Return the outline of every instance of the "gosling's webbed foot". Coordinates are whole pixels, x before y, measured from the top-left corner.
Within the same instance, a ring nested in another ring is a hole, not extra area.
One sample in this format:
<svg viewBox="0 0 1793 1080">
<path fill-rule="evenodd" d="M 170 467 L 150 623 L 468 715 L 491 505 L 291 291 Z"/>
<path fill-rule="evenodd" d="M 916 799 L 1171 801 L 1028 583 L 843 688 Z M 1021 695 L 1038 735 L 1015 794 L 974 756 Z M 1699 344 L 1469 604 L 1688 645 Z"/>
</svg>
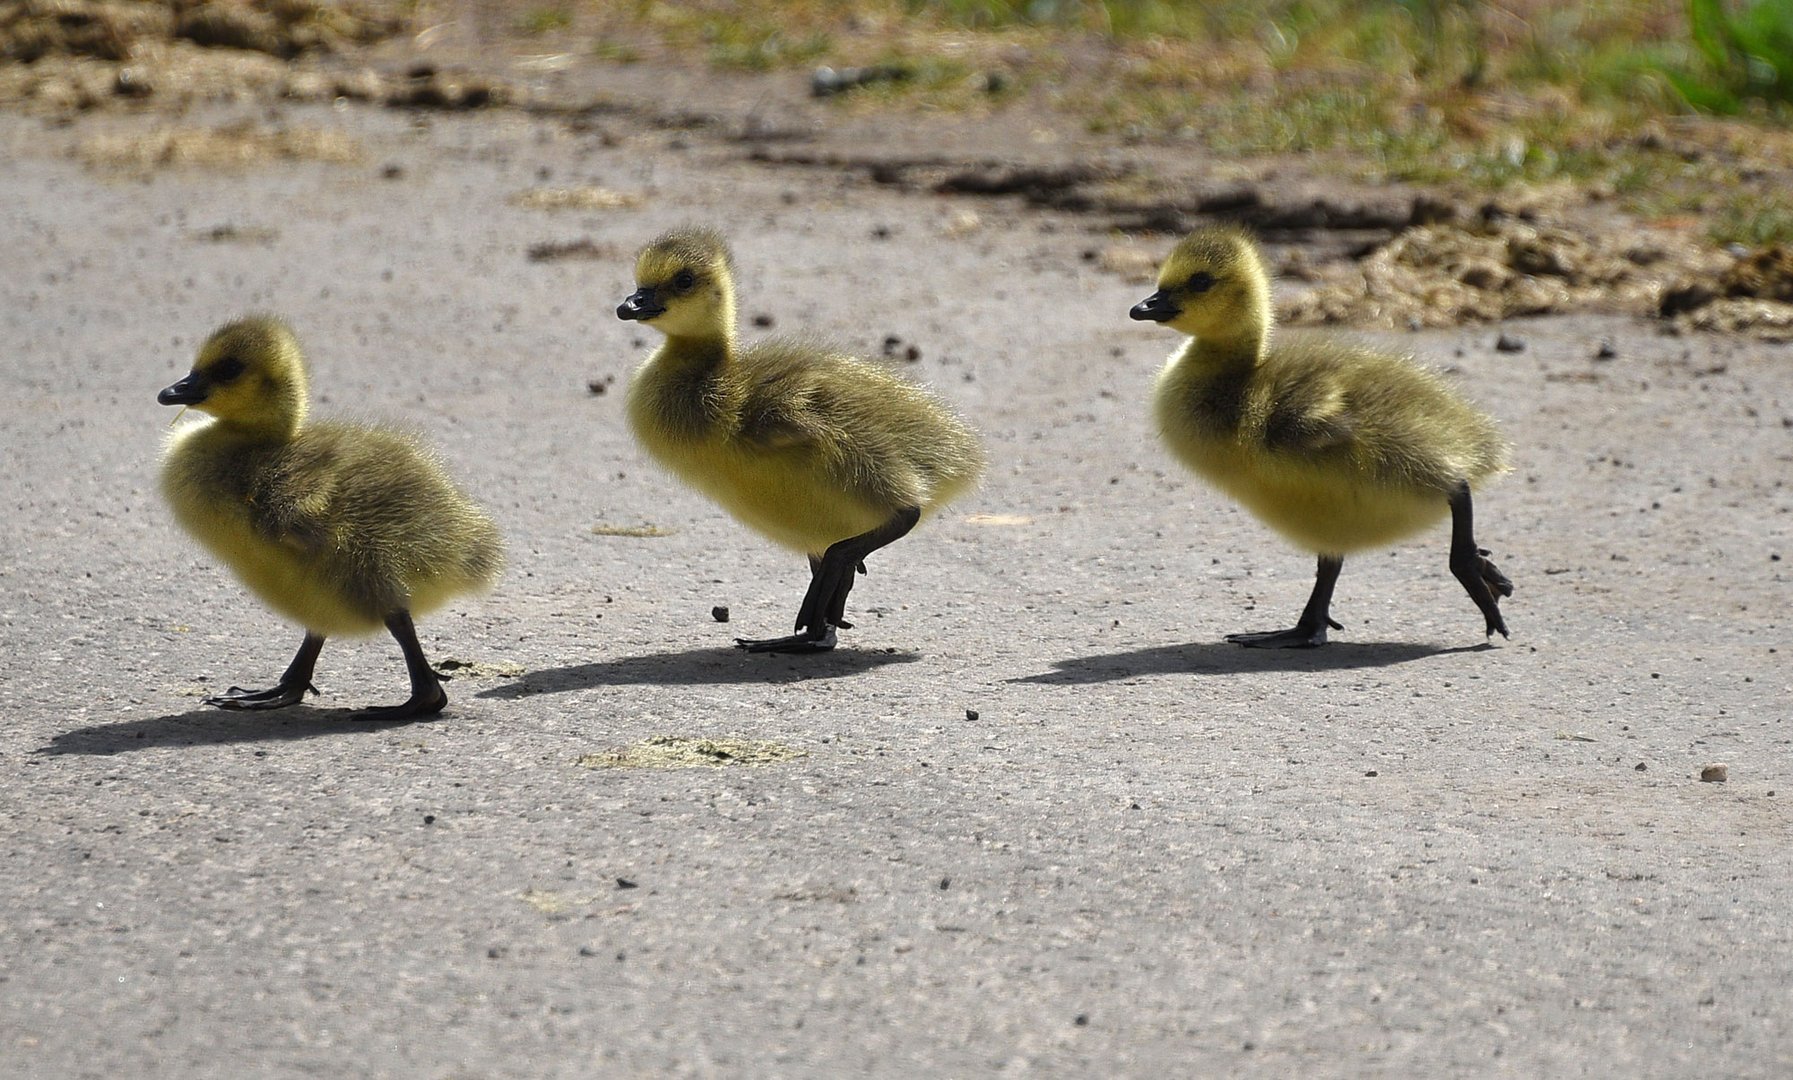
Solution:
<svg viewBox="0 0 1793 1080">
<path fill-rule="evenodd" d="M 204 703 L 215 707 L 238 710 L 267 710 L 283 708 L 301 703 L 307 690 L 314 696 L 319 692 L 309 681 L 294 683 L 283 682 L 273 687 L 261 690 L 246 690 L 240 687 L 232 686 L 223 694 L 206 697 Z"/>
<path fill-rule="evenodd" d="M 238 710 L 268 710 L 284 708 L 301 703 L 307 691 L 316 696 L 318 692 L 311 682 L 317 660 L 325 639 L 321 635 L 307 632 L 297 652 L 275 686 L 261 690 L 248 690 L 233 685 L 222 694 L 205 697 L 205 704 L 215 707 Z"/>
<path fill-rule="evenodd" d="M 1450 562 L 1452 572 L 1485 617 L 1486 635 L 1490 637 L 1497 631 L 1505 638 L 1510 636 L 1496 598 L 1513 596 L 1513 583 L 1486 556 L 1491 553 L 1486 549 L 1472 548 L 1462 555 L 1453 553 Z"/>
<path fill-rule="evenodd" d="M 737 645 L 751 652 L 794 654 L 825 652 L 836 647 L 836 629 L 852 629 L 852 624 L 845 619 L 845 606 L 854 582 L 854 574 L 866 574 L 865 557 L 906 534 L 920 518 L 920 507 L 908 507 L 899 511 L 884 525 L 863 534 L 834 543 L 820 556 L 810 555 L 812 577 L 794 623 L 795 635 L 773 639 L 737 639 Z"/>
<path fill-rule="evenodd" d="M 1328 643 L 1327 628 L 1343 630 L 1342 625 L 1329 618 L 1311 627 L 1302 623 L 1291 629 L 1279 631 L 1236 633 L 1226 635 L 1225 641 L 1250 648 L 1315 648 Z"/>
<path fill-rule="evenodd" d="M 806 632 L 773 639 L 756 639 L 736 638 L 736 645 L 752 653 L 767 653 L 800 654 L 830 651 L 836 647 L 836 635 L 834 626 L 826 626 L 822 635 L 818 637 Z"/>
<path fill-rule="evenodd" d="M 1228 642 L 1251 648 L 1314 648 L 1327 644 L 1327 628 L 1342 630 L 1343 626 L 1329 616 L 1329 609 L 1334 589 L 1343 564 L 1342 556 L 1321 554 L 1318 559 L 1314 587 L 1297 623 L 1292 629 L 1279 631 L 1236 633 L 1225 636 Z"/>
<path fill-rule="evenodd" d="M 444 710 L 448 701 L 447 693 L 438 685 L 433 688 L 433 693 L 426 691 L 414 691 L 413 696 L 404 703 L 394 706 L 367 707 L 356 711 L 355 720 L 390 721 L 410 719 L 439 714 Z"/>
</svg>

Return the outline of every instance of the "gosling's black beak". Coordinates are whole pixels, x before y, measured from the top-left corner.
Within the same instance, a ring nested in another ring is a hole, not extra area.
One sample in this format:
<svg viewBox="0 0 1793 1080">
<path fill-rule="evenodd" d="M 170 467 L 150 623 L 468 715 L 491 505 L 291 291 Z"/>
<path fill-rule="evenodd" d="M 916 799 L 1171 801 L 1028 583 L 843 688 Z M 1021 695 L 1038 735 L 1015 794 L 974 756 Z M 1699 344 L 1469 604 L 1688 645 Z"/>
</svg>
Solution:
<svg viewBox="0 0 1793 1080">
<path fill-rule="evenodd" d="M 616 312 L 619 319 L 627 321 L 646 321 L 665 313 L 666 307 L 658 301 L 654 288 L 644 287 L 635 291 L 619 305 Z"/>
<path fill-rule="evenodd" d="M 1167 322 L 1181 314 L 1181 310 L 1173 299 L 1163 290 L 1159 290 L 1132 307 L 1129 313 L 1131 318 L 1138 321 Z"/>
<path fill-rule="evenodd" d="M 185 377 L 160 391 L 157 400 L 161 405 L 191 405 L 203 402 L 209 395 L 209 387 L 204 377 L 199 372 L 191 372 Z"/>
</svg>

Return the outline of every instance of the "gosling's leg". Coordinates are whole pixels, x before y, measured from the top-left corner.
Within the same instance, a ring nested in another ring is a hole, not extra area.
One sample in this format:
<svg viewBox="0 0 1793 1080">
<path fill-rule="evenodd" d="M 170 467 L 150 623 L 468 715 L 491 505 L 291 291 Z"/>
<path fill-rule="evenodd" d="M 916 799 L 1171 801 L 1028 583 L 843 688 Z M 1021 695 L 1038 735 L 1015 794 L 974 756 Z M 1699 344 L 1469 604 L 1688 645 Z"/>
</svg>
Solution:
<svg viewBox="0 0 1793 1080">
<path fill-rule="evenodd" d="M 1510 597 L 1514 591 L 1511 581 L 1486 557 L 1490 552 L 1478 547 L 1473 535 L 1473 511 L 1469 486 L 1465 483 L 1460 485 L 1450 500 L 1453 524 L 1449 563 L 1452 572 L 1484 615 L 1486 623 L 1486 635 L 1490 637 L 1497 631 L 1505 637 L 1511 636 L 1498 607 L 1497 596 Z"/>
<path fill-rule="evenodd" d="M 1335 585 L 1343 565 L 1342 556 L 1319 555 L 1315 584 L 1300 619 L 1294 628 L 1282 631 L 1228 634 L 1227 641 L 1253 648 L 1309 648 L 1324 645 L 1327 641 L 1327 628 L 1343 629 L 1342 625 L 1329 618 L 1329 608 Z"/>
<path fill-rule="evenodd" d="M 403 651 L 411 686 L 411 697 L 398 706 L 372 707 L 361 710 L 358 715 L 364 719 L 397 720 L 439 714 L 447 704 L 447 696 L 436 673 L 429 665 L 417 638 L 412 618 L 407 610 L 401 609 L 385 618 L 386 626 Z"/>
<path fill-rule="evenodd" d="M 782 638 L 754 640 L 737 638 L 737 644 L 751 652 L 807 653 L 831 650 L 836 644 L 835 628 L 852 628 L 844 619 L 846 600 L 853 586 L 855 573 L 865 574 L 864 560 L 870 554 L 907 534 L 920 519 L 920 508 L 911 506 L 900 511 L 878 528 L 831 545 L 819 560 L 812 558 L 812 578 L 795 622 L 796 634 Z"/>
<path fill-rule="evenodd" d="M 223 694 L 204 698 L 206 704 L 226 709 L 249 710 L 277 709 L 300 703 L 308 690 L 315 696 L 318 692 L 311 682 L 317 660 L 326 639 L 321 635 L 307 632 L 296 654 L 276 685 L 268 689 L 251 691 L 233 685 Z"/>
</svg>

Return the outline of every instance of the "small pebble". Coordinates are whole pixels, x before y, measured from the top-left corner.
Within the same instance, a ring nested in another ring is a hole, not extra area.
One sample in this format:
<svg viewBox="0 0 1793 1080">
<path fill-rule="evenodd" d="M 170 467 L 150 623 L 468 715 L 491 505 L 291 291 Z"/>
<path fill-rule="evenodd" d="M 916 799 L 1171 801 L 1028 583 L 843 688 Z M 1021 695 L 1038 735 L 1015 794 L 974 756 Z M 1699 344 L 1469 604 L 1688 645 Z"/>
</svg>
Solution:
<svg viewBox="0 0 1793 1080">
<path fill-rule="evenodd" d="M 950 878 L 944 876 L 939 883 L 940 890 L 945 891 L 949 889 L 950 885 Z"/>
<path fill-rule="evenodd" d="M 775 322 L 773 315 L 762 313 L 753 316 L 752 323 L 755 327 L 765 328 L 769 328 L 773 326 Z"/>
<path fill-rule="evenodd" d="M 426 814 L 423 818 L 423 824 L 430 825 L 436 821 L 436 816 L 432 814 Z"/>
<path fill-rule="evenodd" d="M 616 877 L 616 885 L 618 889 L 633 889 L 639 887 L 636 882 L 620 877 Z"/>
<path fill-rule="evenodd" d="M 1721 783 L 1728 782 L 1728 768 L 1726 764 L 1716 763 L 1703 766 L 1698 777 L 1702 782 Z"/>
<path fill-rule="evenodd" d="M 1647 765 L 1643 762 L 1638 762 L 1634 768 L 1635 770 L 1640 772 L 1647 771 Z"/>
<path fill-rule="evenodd" d="M 1494 347 L 1497 351 L 1510 353 L 1523 351 L 1527 346 L 1524 339 L 1503 332 L 1498 337 Z"/>
<path fill-rule="evenodd" d="M 1375 777 L 1379 776 L 1378 770 L 1367 770 L 1364 774 L 1365 777 Z"/>
<path fill-rule="evenodd" d="M 979 712 L 974 709 L 967 709 L 965 712 L 965 717 L 967 721 L 975 721 L 979 719 Z"/>
<path fill-rule="evenodd" d="M 716 622 L 723 623 L 729 622 L 730 616 L 730 609 L 726 606 L 722 605 L 712 606 L 711 615 Z"/>
<path fill-rule="evenodd" d="M 1594 357 L 1599 360 L 1609 360 L 1614 359 L 1617 355 L 1617 351 L 1611 340 L 1603 340 L 1600 344 Z"/>
</svg>

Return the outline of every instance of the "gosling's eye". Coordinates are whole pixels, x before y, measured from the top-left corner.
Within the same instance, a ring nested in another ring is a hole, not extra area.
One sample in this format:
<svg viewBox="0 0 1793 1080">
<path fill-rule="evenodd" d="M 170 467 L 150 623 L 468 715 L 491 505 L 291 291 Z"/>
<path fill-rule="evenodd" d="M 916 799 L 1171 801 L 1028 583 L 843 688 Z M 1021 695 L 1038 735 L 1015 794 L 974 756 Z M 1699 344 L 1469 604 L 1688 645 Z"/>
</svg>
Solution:
<svg viewBox="0 0 1793 1080">
<path fill-rule="evenodd" d="M 1204 271 L 1195 274 L 1190 277 L 1184 286 L 1185 290 L 1191 293 L 1200 293 L 1205 292 L 1213 286 L 1214 280 L 1210 274 Z"/>
<path fill-rule="evenodd" d="M 678 290 L 683 291 L 691 289 L 696 283 L 695 275 L 689 270 L 681 270 L 674 276 L 673 283 Z"/>
<path fill-rule="evenodd" d="M 226 383 L 232 381 L 242 374 L 245 369 L 245 363 L 237 357 L 228 357 L 211 366 L 206 373 L 207 378 L 214 383 Z"/>
</svg>

